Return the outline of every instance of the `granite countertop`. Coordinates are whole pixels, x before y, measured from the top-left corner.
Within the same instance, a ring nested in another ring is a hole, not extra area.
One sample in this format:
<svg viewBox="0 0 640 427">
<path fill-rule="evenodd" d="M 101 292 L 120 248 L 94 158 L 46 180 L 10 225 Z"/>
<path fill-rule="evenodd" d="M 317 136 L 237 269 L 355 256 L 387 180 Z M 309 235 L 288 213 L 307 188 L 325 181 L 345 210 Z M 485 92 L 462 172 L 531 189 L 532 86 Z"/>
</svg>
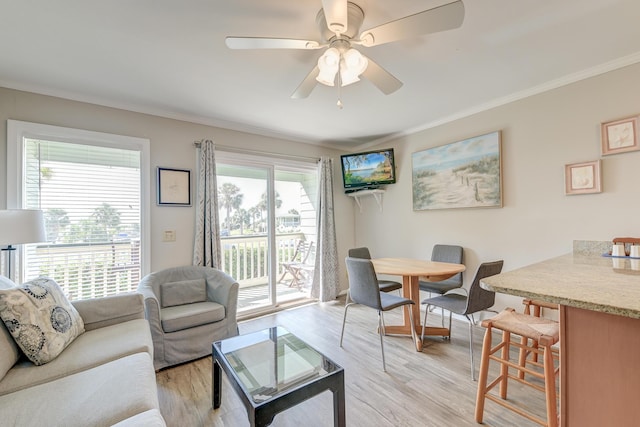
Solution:
<svg viewBox="0 0 640 427">
<path fill-rule="evenodd" d="M 640 259 L 614 258 L 595 255 L 568 254 L 483 279 L 480 284 L 483 288 L 497 292 L 556 303 L 568 306 L 640 319 Z"/>
</svg>

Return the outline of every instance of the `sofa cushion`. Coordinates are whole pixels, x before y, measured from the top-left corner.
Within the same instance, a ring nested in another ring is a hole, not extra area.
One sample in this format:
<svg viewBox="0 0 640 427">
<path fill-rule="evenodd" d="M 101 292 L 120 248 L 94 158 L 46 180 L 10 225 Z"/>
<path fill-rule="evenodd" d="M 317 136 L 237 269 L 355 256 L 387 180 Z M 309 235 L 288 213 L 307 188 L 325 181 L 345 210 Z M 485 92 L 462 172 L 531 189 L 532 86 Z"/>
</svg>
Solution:
<svg viewBox="0 0 640 427">
<path fill-rule="evenodd" d="M 54 426 L 77 427 L 93 427 L 110 426 L 136 415 L 159 407 L 155 374 L 150 355 L 146 353 L 137 353 L 90 369 L 49 382 L 12 393 L 0 396 L 0 408 L 2 408 L 2 425 L 26 427 Z"/>
<path fill-rule="evenodd" d="M 18 360 L 20 356 L 20 352 L 13 338 L 3 323 L 0 321 L 0 383 L 6 374 L 14 365 Z"/>
<path fill-rule="evenodd" d="M 11 368 L 0 383 L 0 395 L 17 391 L 35 385 L 46 383 L 71 374 L 77 373 L 132 354 L 143 352 L 153 355 L 153 345 L 148 323 L 145 319 L 138 319 L 86 332 L 78 337 L 55 359 L 43 366 L 35 366 L 29 361 L 24 358 Z"/>
<path fill-rule="evenodd" d="M 91 330 L 100 328 L 137 319 L 145 319 L 143 296 L 138 293 L 132 292 L 108 296 L 74 301 L 72 303 L 84 321 L 85 332 Z"/>
<path fill-rule="evenodd" d="M 142 426 L 147 427 L 162 427 L 167 426 L 162 416 L 160 411 L 157 409 L 153 409 L 133 416 L 113 425 L 112 427 L 138 427 Z"/>
<path fill-rule="evenodd" d="M 18 345 L 27 357 L 36 365 L 42 365 L 52 360 L 60 354 L 76 337 L 84 332 L 84 324 L 77 311 L 67 299 L 57 283 L 51 279 L 45 277 L 41 277 L 10 289 L 0 290 L 0 316 Z"/>
<path fill-rule="evenodd" d="M 0 381 L 4 377 L 8 370 L 18 361 L 20 354 L 17 344 L 7 329 L 3 322 L 0 322 Z M 0 289 L 8 289 L 17 286 L 14 282 L 4 276 L 0 275 Z"/>
<path fill-rule="evenodd" d="M 200 279 L 196 279 L 165 283 L 160 285 L 161 303 L 162 307 L 168 307 L 194 303 L 201 302 L 205 302 L 207 299 L 206 288 L 206 283 L 204 278 Z"/>
<path fill-rule="evenodd" d="M 163 307 L 160 314 L 162 327 L 165 332 L 173 332 L 197 326 L 220 321 L 225 318 L 225 306 L 214 302 L 200 302 L 196 303 L 164 308 Z"/>
</svg>

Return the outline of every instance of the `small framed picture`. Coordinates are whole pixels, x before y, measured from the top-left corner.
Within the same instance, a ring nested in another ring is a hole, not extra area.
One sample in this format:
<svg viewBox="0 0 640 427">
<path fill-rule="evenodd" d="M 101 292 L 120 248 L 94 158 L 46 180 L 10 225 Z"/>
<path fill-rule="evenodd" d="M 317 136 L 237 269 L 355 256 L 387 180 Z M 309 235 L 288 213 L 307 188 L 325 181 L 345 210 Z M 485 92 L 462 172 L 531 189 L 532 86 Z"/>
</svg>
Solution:
<svg viewBox="0 0 640 427">
<path fill-rule="evenodd" d="M 602 154 L 606 155 L 619 153 L 639 150 L 638 139 L 638 119 L 640 116 L 635 116 L 601 124 L 601 132 Z"/>
<path fill-rule="evenodd" d="M 157 204 L 164 206 L 191 206 L 191 185 L 190 170 L 176 169 L 170 168 L 158 167 L 157 172 Z"/>
<path fill-rule="evenodd" d="M 601 161 L 599 160 L 565 165 L 565 194 L 570 195 L 596 193 L 600 193 L 602 190 L 601 179 Z"/>
</svg>

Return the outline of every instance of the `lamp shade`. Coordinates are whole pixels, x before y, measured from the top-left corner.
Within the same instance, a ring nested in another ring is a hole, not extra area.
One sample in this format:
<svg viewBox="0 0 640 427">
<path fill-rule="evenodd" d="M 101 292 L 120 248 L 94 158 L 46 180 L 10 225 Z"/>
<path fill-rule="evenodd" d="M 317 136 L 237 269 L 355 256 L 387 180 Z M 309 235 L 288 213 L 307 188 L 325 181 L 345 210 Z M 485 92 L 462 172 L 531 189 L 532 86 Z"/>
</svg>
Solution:
<svg viewBox="0 0 640 427">
<path fill-rule="evenodd" d="M 36 243 L 46 241 L 46 234 L 43 211 L 39 210 L 27 210 L 11 209 L 9 210 L 0 210 L 0 245 L 9 245 L 29 243 Z"/>
</svg>

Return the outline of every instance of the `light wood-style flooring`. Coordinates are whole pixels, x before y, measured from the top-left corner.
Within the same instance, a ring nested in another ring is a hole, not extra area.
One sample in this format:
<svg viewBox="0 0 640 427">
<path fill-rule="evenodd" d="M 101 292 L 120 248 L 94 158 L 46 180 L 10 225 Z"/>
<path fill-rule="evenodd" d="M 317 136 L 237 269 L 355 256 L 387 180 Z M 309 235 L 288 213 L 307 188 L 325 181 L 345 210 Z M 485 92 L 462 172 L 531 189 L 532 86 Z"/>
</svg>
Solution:
<svg viewBox="0 0 640 427">
<path fill-rule="evenodd" d="M 474 416 L 477 383 L 470 378 L 467 322 L 454 320 L 451 342 L 438 338 L 430 338 L 422 352 L 416 352 L 410 337 L 385 336 L 386 373 L 382 371 L 379 339 L 376 331 L 377 315 L 374 310 L 361 306 L 349 308 L 343 348 L 338 347 L 344 309 L 344 299 L 330 303 L 314 304 L 243 322 L 239 326 L 241 334 L 255 331 L 278 325 L 284 327 L 345 368 L 346 405 L 346 418 L 348 427 L 396 426 L 477 426 Z M 169 427 L 228 426 L 249 426 L 246 411 L 225 377 L 222 386 L 222 406 L 214 411 L 211 405 L 211 356 L 193 362 L 162 370 L 156 374 L 161 411 Z M 320 427 L 333 425 L 332 394 L 328 391 L 277 415 L 272 426 L 289 426 Z M 487 400 L 483 425 L 529 427 L 535 424 Z M 525 405 L 541 417 L 545 413 L 543 394 L 510 382 L 509 387 L 509 399 Z M 476 373 L 479 365 L 483 328 L 475 326 Z M 389 325 L 401 323 L 401 310 L 385 313 L 385 323 Z M 440 316 L 435 312 L 429 315 L 429 324 L 440 325 Z"/>
</svg>

